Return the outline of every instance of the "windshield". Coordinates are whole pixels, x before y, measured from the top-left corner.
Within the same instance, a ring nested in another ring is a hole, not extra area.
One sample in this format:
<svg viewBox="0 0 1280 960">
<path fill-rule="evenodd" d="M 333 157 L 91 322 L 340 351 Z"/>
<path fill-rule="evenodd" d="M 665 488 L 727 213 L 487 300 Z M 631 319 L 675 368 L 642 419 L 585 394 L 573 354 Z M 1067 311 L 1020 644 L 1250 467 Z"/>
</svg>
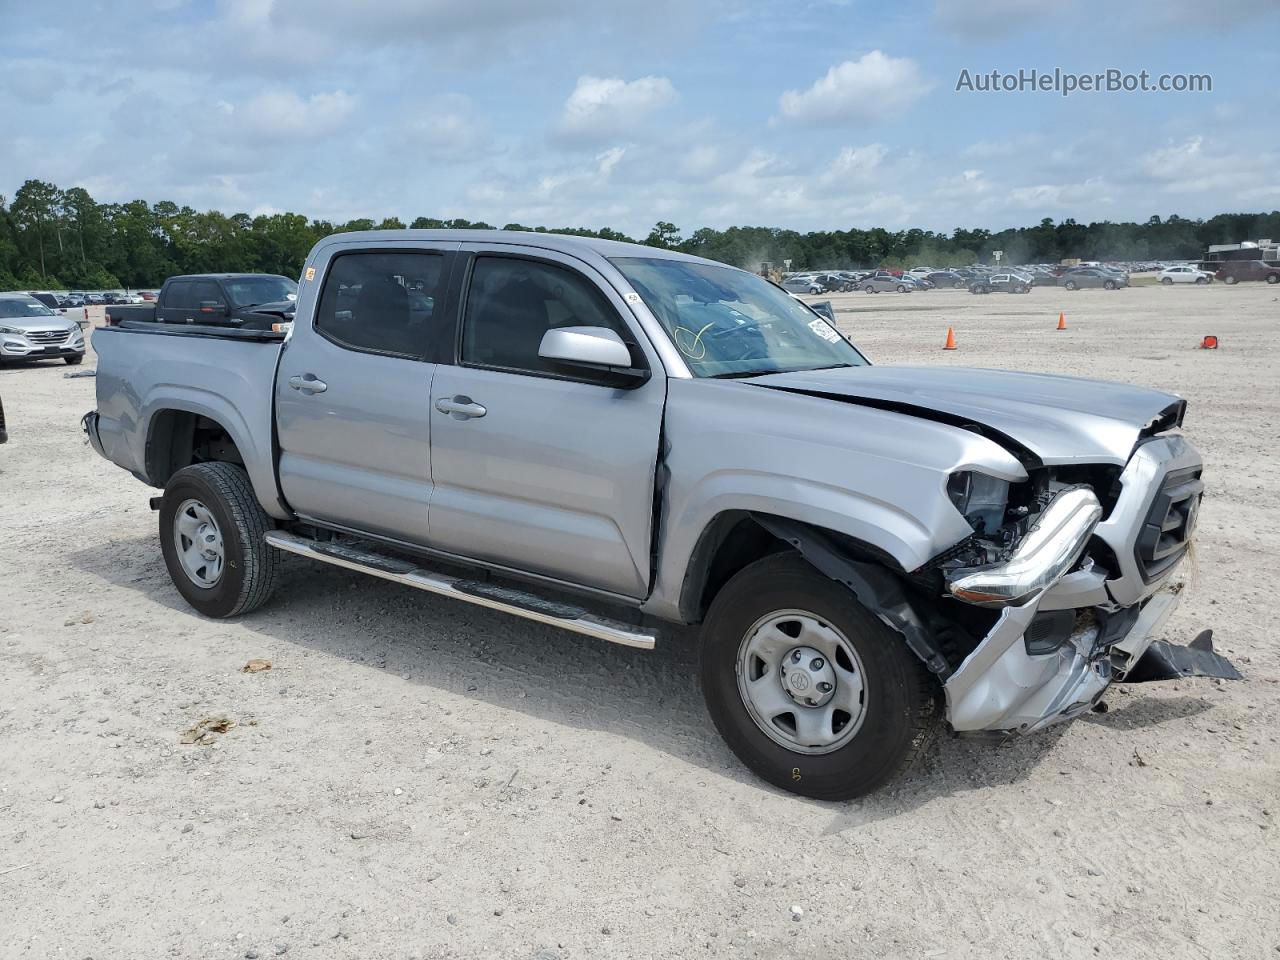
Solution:
<svg viewBox="0 0 1280 960">
<path fill-rule="evenodd" d="M 667 332 L 695 377 L 730 377 L 867 364 L 864 358 L 825 320 L 773 284 L 745 271 L 703 263 L 657 258 L 614 258 L 611 262 L 620 270 Z"/>
<path fill-rule="evenodd" d="M 0 319 L 7 319 L 37 317 L 50 317 L 55 316 L 46 306 L 33 299 L 0 298 Z"/>
<path fill-rule="evenodd" d="M 294 301 L 297 295 L 297 283 L 283 276 L 263 276 L 234 278 L 225 281 L 225 285 L 233 304 L 239 307 L 244 307 L 287 300 Z"/>
</svg>

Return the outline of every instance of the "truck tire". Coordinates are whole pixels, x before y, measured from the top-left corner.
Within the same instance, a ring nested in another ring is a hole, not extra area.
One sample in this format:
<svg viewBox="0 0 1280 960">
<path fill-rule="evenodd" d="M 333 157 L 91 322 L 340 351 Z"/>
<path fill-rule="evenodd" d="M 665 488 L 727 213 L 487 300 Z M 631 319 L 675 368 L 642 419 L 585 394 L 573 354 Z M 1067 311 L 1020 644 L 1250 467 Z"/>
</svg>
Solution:
<svg viewBox="0 0 1280 960">
<path fill-rule="evenodd" d="M 160 540 L 164 559 L 174 585 L 191 606 L 208 617 L 224 618 L 246 613 L 262 605 L 271 595 L 276 584 L 277 554 L 264 540 L 271 523 L 255 497 L 249 478 L 242 467 L 222 461 L 191 465 L 176 472 L 166 486 L 159 513 Z"/>
<path fill-rule="evenodd" d="M 791 792 L 822 800 L 846 800 L 867 794 L 899 774 L 925 751 L 938 724 L 937 688 L 931 676 L 899 635 L 864 608 L 847 588 L 823 575 L 793 551 L 758 560 L 734 576 L 715 597 L 701 632 L 700 675 L 706 705 L 720 734 L 742 762 L 765 781 Z"/>
</svg>

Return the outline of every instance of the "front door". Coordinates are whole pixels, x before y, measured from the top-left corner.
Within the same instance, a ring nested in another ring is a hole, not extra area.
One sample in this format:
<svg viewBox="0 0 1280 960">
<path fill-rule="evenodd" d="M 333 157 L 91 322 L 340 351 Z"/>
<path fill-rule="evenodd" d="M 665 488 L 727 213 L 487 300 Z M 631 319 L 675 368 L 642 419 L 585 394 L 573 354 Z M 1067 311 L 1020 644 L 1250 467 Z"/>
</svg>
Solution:
<svg viewBox="0 0 1280 960">
<path fill-rule="evenodd" d="M 430 353 L 436 326 L 448 324 L 444 303 L 453 244 L 402 243 L 382 250 L 364 243 L 347 253 L 336 245 L 315 265 L 314 279 L 303 282 L 295 327 L 283 348 L 276 380 L 276 416 L 280 451 L 279 472 L 282 493 L 291 508 L 305 517 L 419 544 L 428 539 L 428 509 L 432 488 L 430 444 L 432 379 L 436 366 Z"/>
<path fill-rule="evenodd" d="M 644 597 L 649 585 L 655 473 L 666 385 L 662 367 L 619 296 L 597 272 L 574 257 L 507 245 L 464 245 L 469 269 L 456 364 L 438 366 L 432 388 L 432 463 L 435 488 L 431 505 L 431 545 L 448 552 L 631 597 Z M 616 330 L 631 347 L 635 365 L 651 369 L 650 379 L 635 390 L 605 386 L 588 372 L 575 372 L 538 357 L 538 346 L 547 329 L 564 326 L 603 326 Z"/>
</svg>

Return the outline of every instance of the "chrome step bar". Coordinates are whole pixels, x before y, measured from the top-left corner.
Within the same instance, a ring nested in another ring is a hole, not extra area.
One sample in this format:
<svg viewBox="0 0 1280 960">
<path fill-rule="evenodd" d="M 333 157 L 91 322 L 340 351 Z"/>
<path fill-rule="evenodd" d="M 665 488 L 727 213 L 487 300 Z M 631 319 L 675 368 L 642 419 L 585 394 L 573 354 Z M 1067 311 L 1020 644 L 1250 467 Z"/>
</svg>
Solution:
<svg viewBox="0 0 1280 960">
<path fill-rule="evenodd" d="M 654 649 L 656 632 L 598 616 L 575 606 L 545 599 L 530 593 L 481 581 L 455 577 L 418 567 L 413 563 L 333 542 L 317 541 L 282 531 L 267 531 L 266 542 L 272 547 L 333 565 L 375 576 L 417 589 L 499 611 L 594 638 L 646 650 Z"/>
</svg>

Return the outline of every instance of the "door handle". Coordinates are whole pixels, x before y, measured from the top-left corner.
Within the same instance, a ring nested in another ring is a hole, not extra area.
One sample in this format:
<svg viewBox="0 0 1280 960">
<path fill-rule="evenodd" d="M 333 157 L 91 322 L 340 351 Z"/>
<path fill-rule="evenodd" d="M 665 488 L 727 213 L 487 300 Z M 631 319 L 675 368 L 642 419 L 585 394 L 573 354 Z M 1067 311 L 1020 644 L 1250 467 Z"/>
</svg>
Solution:
<svg viewBox="0 0 1280 960">
<path fill-rule="evenodd" d="M 289 384 L 292 388 L 309 394 L 321 393 L 327 390 L 327 383 L 319 379 L 314 374 L 308 373 L 304 375 L 290 377 Z"/>
<path fill-rule="evenodd" d="M 438 411 L 451 415 L 456 419 L 463 420 L 484 417 L 488 411 L 483 405 L 473 402 L 469 396 L 458 395 L 451 398 L 442 397 L 437 400 L 435 406 Z"/>
</svg>

